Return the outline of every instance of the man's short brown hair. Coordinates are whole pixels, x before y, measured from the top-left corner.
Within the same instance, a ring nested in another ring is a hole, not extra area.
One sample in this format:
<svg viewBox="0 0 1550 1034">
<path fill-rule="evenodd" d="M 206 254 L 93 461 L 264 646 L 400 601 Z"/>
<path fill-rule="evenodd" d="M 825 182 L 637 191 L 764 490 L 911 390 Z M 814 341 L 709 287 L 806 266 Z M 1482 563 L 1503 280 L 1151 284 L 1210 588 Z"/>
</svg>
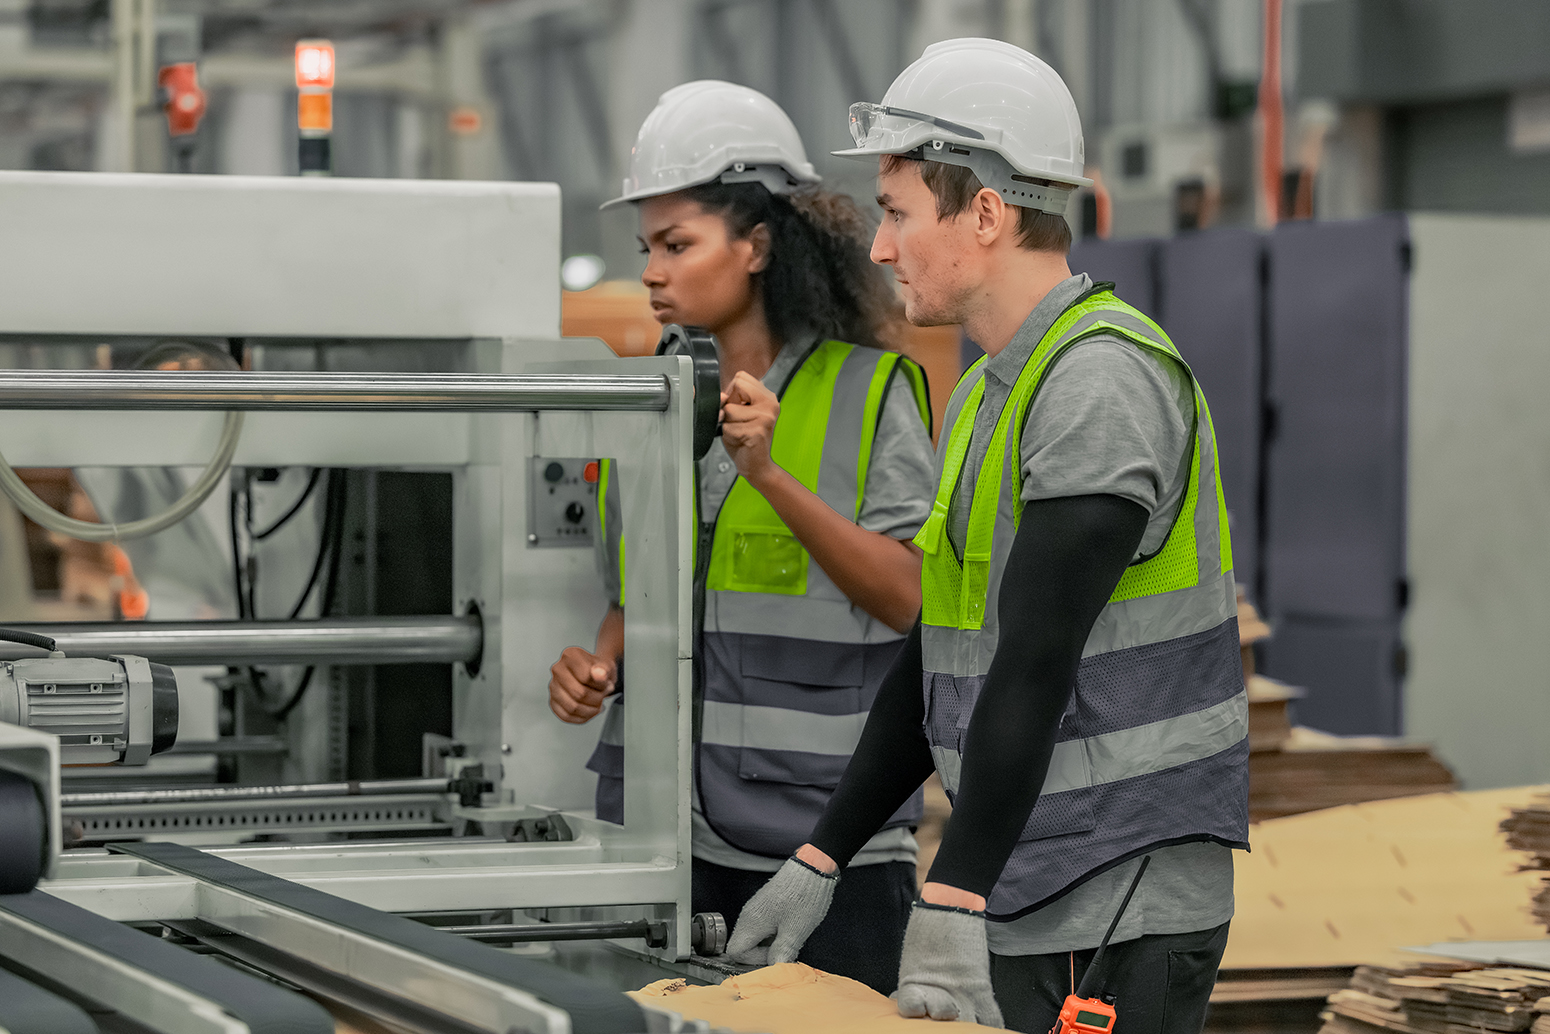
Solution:
<svg viewBox="0 0 1550 1034">
<path fill-rule="evenodd" d="M 984 186 L 974 172 L 967 167 L 897 155 L 883 155 L 881 159 L 881 171 L 888 174 L 898 171 L 908 163 L 915 163 L 919 169 L 922 180 L 934 196 L 939 221 L 955 217 L 967 209 L 975 196 Z M 1018 212 L 1017 242 L 1019 246 L 1029 250 L 1068 253 L 1072 244 L 1072 235 L 1069 225 L 1063 216 L 1021 206 L 1013 206 Z"/>
</svg>

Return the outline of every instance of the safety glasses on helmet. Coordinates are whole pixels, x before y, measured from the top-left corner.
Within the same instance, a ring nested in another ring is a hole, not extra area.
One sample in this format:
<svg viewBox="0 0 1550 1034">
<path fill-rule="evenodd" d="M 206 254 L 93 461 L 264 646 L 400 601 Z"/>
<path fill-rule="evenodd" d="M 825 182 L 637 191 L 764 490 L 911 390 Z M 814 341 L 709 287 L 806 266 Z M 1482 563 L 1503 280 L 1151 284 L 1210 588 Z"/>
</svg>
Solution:
<svg viewBox="0 0 1550 1034">
<path fill-rule="evenodd" d="M 986 139 L 982 132 L 965 125 L 911 110 L 869 102 L 857 102 L 850 106 L 850 133 L 857 146 L 864 146 L 869 138 L 872 130 L 882 118 L 889 116 L 928 123 L 965 138 L 980 140 Z"/>
</svg>

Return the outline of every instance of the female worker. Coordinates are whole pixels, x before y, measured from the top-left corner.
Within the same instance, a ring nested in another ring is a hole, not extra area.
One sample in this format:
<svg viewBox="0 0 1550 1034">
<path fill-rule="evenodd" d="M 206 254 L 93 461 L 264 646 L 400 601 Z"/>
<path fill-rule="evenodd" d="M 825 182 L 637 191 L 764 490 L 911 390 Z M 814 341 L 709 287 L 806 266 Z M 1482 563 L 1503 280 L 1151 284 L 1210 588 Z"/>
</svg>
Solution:
<svg viewBox="0 0 1550 1034">
<path fill-rule="evenodd" d="M 705 589 L 704 620 L 695 642 L 703 710 L 697 725 L 693 827 L 693 908 L 736 919 L 744 903 L 810 834 L 857 741 L 873 697 L 920 608 L 920 553 L 909 541 L 931 512 L 932 457 L 924 377 L 913 363 L 878 346 L 897 304 L 867 255 L 868 227 L 851 199 L 821 190 L 795 128 L 780 107 L 756 91 L 724 82 L 699 80 L 666 92 L 640 129 L 620 203 L 636 204 L 651 304 L 658 322 L 707 327 L 718 341 L 724 411 L 722 436 L 698 465 L 700 542 L 696 575 Z M 801 960 L 889 992 L 894 986 L 909 906 L 915 895 L 917 796 L 896 813 L 847 872 L 828 918 L 805 947 Z M 592 652 L 570 646 L 552 667 L 551 708 L 564 722 L 586 723 L 618 689 L 623 643 L 617 503 L 605 489 L 601 558 L 612 601 Z M 598 816 L 623 822 L 622 697 L 616 697 L 589 767 L 599 774 Z"/>
</svg>

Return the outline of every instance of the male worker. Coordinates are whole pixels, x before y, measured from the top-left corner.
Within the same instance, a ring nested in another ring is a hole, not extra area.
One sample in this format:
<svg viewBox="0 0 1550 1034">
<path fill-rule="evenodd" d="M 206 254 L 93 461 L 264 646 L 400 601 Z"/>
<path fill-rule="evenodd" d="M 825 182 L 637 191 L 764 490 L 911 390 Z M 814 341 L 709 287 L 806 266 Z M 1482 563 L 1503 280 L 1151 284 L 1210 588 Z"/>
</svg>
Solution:
<svg viewBox="0 0 1550 1034">
<path fill-rule="evenodd" d="M 744 909 L 728 950 L 745 961 L 788 961 L 820 918 L 851 854 L 936 767 L 956 808 L 908 925 L 896 999 L 903 1015 L 966 1020 L 1044 1034 L 1084 972 L 1143 857 L 1152 859 L 1098 975 L 1098 995 L 1115 997 L 1120 1034 L 1199 1033 L 1233 910 L 1231 848 L 1247 846 L 1247 739 L 1229 543 L 1210 413 L 1186 364 L 1152 321 L 1066 265 L 1070 234 L 1062 216 L 1071 190 L 1085 183 L 1079 118 L 1063 81 L 1039 59 L 1001 41 L 957 40 L 934 45 L 896 80 L 882 103 L 852 106 L 853 156 L 878 156 L 881 221 L 871 255 L 895 271 L 912 324 L 959 324 L 988 354 L 963 377 L 950 401 L 938 450 L 936 505 L 916 541 L 925 551 L 922 616 L 881 689 L 856 752 L 812 837 Z"/>
</svg>

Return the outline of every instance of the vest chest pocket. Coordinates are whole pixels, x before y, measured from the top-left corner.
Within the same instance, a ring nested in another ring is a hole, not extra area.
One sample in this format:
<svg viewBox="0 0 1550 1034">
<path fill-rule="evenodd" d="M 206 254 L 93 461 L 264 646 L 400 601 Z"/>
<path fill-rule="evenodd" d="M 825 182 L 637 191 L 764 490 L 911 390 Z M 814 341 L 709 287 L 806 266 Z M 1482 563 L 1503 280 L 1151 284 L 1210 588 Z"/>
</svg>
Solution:
<svg viewBox="0 0 1550 1034">
<path fill-rule="evenodd" d="M 756 527 L 726 529 L 730 539 L 726 588 L 736 591 L 759 592 L 800 595 L 806 592 L 807 553 L 793 535 Z"/>
</svg>

